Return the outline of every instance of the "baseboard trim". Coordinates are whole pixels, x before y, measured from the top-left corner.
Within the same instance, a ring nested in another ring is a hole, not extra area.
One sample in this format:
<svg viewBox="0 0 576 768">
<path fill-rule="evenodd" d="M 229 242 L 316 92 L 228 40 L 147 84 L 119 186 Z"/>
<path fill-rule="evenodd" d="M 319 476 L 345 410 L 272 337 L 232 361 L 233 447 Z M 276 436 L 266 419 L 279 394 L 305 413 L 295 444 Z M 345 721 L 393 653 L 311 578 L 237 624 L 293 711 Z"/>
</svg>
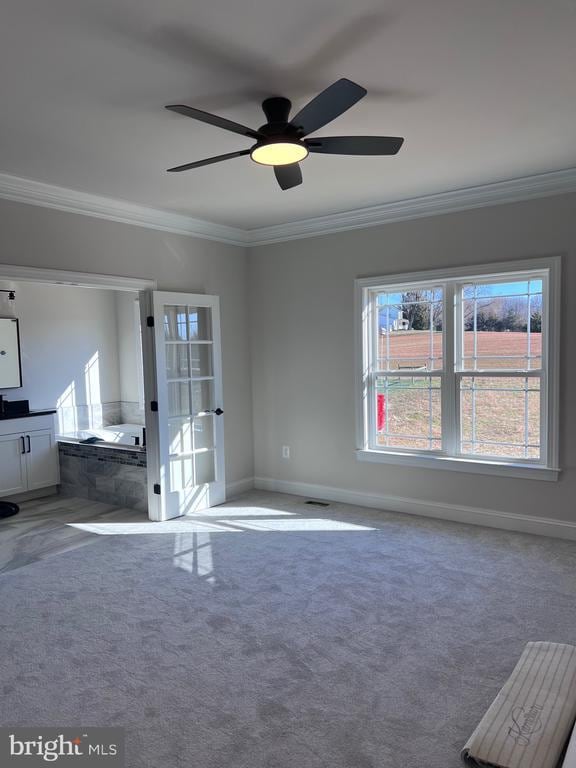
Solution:
<svg viewBox="0 0 576 768">
<path fill-rule="evenodd" d="M 51 496 L 58 495 L 59 491 L 59 487 L 55 485 L 33 490 L 23 492 L 3 497 L 8 501 L 15 503 L 23 502 L 37 499 Z"/>
<path fill-rule="evenodd" d="M 254 477 L 247 477 L 239 480 L 233 481 L 226 484 L 226 493 L 227 499 L 248 491 L 254 488 Z"/>
<path fill-rule="evenodd" d="M 461 505 L 456 505 L 388 495 L 378 495 L 328 486 L 287 481 L 264 477 L 254 477 L 254 487 L 257 489 L 345 503 L 388 511 L 428 517 L 519 532 L 571 540 L 576 540 L 576 523 L 565 521 L 511 513 Z"/>
</svg>

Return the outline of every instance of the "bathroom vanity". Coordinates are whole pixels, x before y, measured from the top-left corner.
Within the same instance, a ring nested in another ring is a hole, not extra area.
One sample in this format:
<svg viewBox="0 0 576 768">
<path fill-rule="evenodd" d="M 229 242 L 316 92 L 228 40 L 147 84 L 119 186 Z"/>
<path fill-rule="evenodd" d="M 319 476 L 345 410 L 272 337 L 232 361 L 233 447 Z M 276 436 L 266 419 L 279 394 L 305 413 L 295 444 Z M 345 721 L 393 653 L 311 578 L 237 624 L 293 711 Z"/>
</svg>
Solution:
<svg viewBox="0 0 576 768">
<path fill-rule="evenodd" d="M 0 498 L 31 492 L 35 492 L 57 486 L 59 482 L 59 469 L 58 448 L 55 437 L 54 419 L 55 409 L 42 411 L 31 411 L 21 415 L 0 418 Z"/>
</svg>

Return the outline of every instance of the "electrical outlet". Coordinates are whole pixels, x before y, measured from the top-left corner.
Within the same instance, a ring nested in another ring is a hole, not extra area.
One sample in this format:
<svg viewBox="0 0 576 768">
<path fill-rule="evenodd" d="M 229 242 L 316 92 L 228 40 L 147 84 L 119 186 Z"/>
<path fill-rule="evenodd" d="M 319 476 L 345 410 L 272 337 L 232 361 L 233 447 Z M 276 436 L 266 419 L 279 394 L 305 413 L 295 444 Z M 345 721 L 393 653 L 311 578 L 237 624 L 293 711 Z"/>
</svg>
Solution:
<svg viewBox="0 0 576 768">
<path fill-rule="evenodd" d="M 282 458 L 285 459 L 290 459 L 290 446 L 286 445 L 282 446 Z"/>
</svg>

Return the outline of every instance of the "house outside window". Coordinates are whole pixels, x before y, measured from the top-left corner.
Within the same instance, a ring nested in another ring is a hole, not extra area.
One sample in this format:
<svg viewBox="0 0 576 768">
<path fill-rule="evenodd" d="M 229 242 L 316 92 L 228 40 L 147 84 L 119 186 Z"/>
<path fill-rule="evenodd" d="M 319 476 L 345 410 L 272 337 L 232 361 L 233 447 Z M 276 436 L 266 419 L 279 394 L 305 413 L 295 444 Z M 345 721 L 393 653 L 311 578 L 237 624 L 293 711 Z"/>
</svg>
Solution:
<svg viewBox="0 0 576 768">
<path fill-rule="evenodd" d="M 558 257 L 521 262 L 356 280 L 358 337 L 357 374 L 358 458 L 364 460 L 555 479 L 558 473 L 557 438 L 559 295 L 560 261 Z"/>
</svg>

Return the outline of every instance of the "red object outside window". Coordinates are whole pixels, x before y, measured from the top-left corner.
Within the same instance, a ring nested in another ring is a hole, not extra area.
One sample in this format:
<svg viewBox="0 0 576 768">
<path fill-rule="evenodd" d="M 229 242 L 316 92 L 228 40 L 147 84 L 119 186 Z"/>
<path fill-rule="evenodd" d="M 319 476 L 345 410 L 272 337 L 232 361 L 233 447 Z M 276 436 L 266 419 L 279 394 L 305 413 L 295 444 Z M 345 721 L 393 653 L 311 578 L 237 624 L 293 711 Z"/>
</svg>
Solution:
<svg viewBox="0 0 576 768">
<path fill-rule="evenodd" d="M 377 394 L 377 431 L 383 431 L 386 426 L 386 400 L 384 394 Z"/>
</svg>

